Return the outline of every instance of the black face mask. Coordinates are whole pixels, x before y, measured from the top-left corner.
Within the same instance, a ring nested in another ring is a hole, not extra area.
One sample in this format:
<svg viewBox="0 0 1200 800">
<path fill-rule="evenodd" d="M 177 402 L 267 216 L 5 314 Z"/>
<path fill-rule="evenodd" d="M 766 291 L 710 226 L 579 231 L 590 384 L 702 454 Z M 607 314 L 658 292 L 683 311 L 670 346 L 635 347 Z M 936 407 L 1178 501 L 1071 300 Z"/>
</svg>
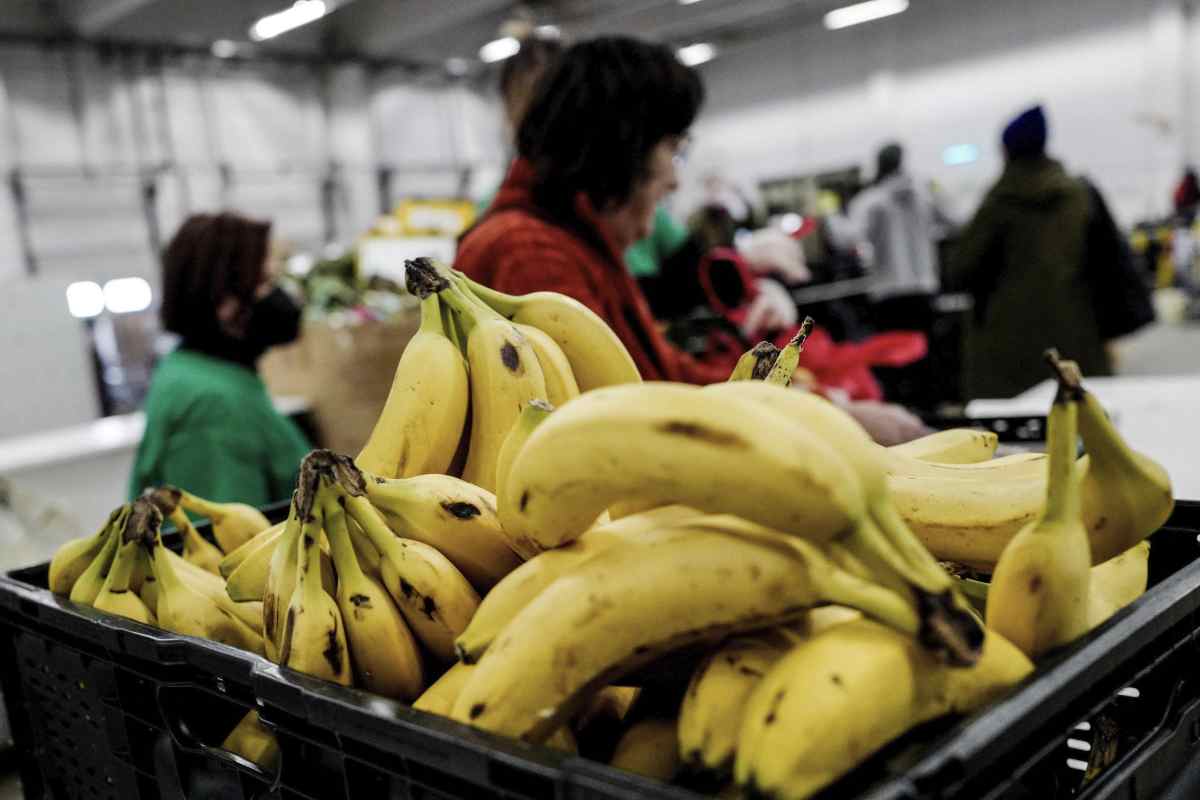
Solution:
<svg viewBox="0 0 1200 800">
<path fill-rule="evenodd" d="M 299 337 L 302 309 L 287 292 L 277 286 L 251 306 L 249 320 L 242 342 L 245 356 L 253 362 L 270 348 L 292 342 Z"/>
</svg>

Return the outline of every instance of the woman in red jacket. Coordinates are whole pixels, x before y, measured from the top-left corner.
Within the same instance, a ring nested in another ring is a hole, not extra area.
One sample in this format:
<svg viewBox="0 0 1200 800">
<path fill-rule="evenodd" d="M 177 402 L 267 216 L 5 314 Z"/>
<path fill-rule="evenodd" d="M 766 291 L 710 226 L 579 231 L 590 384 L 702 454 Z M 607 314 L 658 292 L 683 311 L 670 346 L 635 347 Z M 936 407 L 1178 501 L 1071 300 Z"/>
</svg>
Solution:
<svg viewBox="0 0 1200 800">
<path fill-rule="evenodd" d="M 696 72 L 680 63 L 669 48 L 628 38 L 612 37 L 585 41 L 569 48 L 541 80 L 517 132 L 517 156 L 487 215 L 461 240 L 455 266 L 479 282 L 506 293 L 519 294 L 545 290 L 567 294 L 584 303 L 609 323 L 631 354 L 643 378 L 704 384 L 727 379 L 728 368 L 704 364 L 670 344 L 661 332 L 639 287 L 626 269 L 622 255 L 628 246 L 650 234 L 656 206 L 677 187 L 676 168 L 686 146 L 688 130 L 702 105 L 704 89 Z M 898 407 L 869 402 L 847 404 L 847 408 L 880 443 L 890 444 L 914 438 L 925 431 L 919 420 Z"/>
<path fill-rule="evenodd" d="M 590 40 L 571 47 L 542 80 L 516 134 L 518 155 L 485 218 L 464 236 L 455 261 L 458 269 L 492 288 L 515 295 L 548 289 L 575 297 L 605 319 L 628 348 L 644 379 L 707 383 L 726 379 L 728 369 L 705 365 L 671 345 L 660 332 L 641 291 L 625 267 L 622 255 L 629 246 L 650 234 L 657 205 L 677 187 L 676 167 L 687 141 L 687 131 L 704 100 L 700 78 L 664 46 L 617 37 Z"/>
</svg>

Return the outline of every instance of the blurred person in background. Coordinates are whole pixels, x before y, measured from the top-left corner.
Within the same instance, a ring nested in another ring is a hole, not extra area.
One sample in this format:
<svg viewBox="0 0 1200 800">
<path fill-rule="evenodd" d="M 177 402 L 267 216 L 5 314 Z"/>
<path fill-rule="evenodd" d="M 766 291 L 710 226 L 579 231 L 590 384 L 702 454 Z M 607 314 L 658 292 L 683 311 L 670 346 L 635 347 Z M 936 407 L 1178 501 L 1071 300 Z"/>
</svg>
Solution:
<svg viewBox="0 0 1200 800">
<path fill-rule="evenodd" d="M 131 497 L 149 486 L 170 483 L 215 501 L 238 501 L 260 506 L 290 497 L 300 462 L 312 447 L 296 424 L 276 411 L 255 366 L 266 349 L 296 340 L 300 329 L 301 309 L 276 282 L 269 224 L 228 213 L 194 215 L 184 222 L 166 249 L 162 259 L 162 299 L 160 314 L 164 329 L 180 336 L 180 345 L 157 365 L 145 405 L 146 426 L 130 478 Z"/>
<path fill-rule="evenodd" d="M 1047 123 L 1042 106 L 1035 106 L 1016 117 L 1003 131 L 1002 142 L 1006 160 L 1005 169 L 962 234 L 948 270 L 948 280 L 972 293 L 974 301 L 965 340 L 963 386 L 966 399 L 986 397 L 1005 398 L 1018 394 L 1043 380 L 1042 353 L 1051 346 L 1079 364 L 1085 376 L 1110 375 L 1112 368 L 1094 310 L 1092 291 L 1086 274 L 1088 235 L 1094 209 L 1088 184 L 1067 174 L 1060 162 L 1046 155 Z"/>
<path fill-rule="evenodd" d="M 575 298 L 606 320 L 626 347 L 644 378 L 704 384 L 726 380 L 729 368 L 703 363 L 671 345 L 662 334 L 639 287 L 630 274 L 623 256 L 629 246 L 650 234 L 657 207 L 678 186 L 676 167 L 705 94 L 697 72 L 681 64 L 669 48 L 624 37 L 606 37 L 580 43 L 569 48 L 541 81 L 516 135 L 517 156 L 487 215 L 461 240 L 455 265 L 472 278 L 502 292 L 521 294 L 536 291 L 557 291 Z M 916 437 L 924 430 L 918 421 L 900 409 L 875 408 L 878 435 L 890 441 Z"/>
<path fill-rule="evenodd" d="M 872 302 L 872 320 L 880 330 L 912 330 L 928 332 L 932 323 L 932 301 L 941 287 L 935 242 L 953 225 L 903 168 L 903 149 L 898 143 L 889 143 L 878 151 L 875 182 L 855 196 L 847 210 L 858 236 L 869 245 L 873 260 L 868 274 L 873 280 L 868 294 Z"/>
</svg>

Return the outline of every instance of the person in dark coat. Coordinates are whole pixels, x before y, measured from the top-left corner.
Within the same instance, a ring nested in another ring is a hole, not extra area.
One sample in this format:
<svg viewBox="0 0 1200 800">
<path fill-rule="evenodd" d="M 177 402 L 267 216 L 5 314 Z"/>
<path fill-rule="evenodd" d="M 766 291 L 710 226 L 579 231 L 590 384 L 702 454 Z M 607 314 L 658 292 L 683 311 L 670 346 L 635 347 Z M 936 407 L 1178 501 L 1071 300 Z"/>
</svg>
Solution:
<svg viewBox="0 0 1200 800">
<path fill-rule="evenodd" d="M 1013 397 L 1043 380 L 1042 353 L 1051 346 L 1079 364 L 1085 376 L 1111 375 L 1112 369 L 1094 312 L 1091 289 L 1085 272 L 1092 204 L 1086 183 L 1067 174 L 1061 163 L 1046 155 L 1047 122 L 1043 109 L 1039 105 L 1022 113 L 1005 128 L 1002 139 L 1006 157 L 1005 171 L 988 193 L 960 240 L 948 270 L 949 282 L 970 292 L 975 303 L 967 328 L 964 350 L 963 390 L 967 399 Z"/>
</svg>

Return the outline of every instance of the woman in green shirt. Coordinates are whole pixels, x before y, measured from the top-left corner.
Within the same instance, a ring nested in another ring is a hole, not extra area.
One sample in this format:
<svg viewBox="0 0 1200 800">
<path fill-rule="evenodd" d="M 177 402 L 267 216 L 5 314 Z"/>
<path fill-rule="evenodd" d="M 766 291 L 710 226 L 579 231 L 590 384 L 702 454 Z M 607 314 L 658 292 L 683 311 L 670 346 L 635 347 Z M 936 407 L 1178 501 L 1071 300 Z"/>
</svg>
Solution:
<svg viewBox="0 0 1200 800">
<path fill-rule="evenodd" d="M 131 497 L 146 487 L 168 482 L 215 501 L 238 501 L 260 506 L 290 497 L 300 461 L 312 447 L 292 421 L 277 413 L 256 368 L 257 360 L 268 348 L 295 340 L 299 332 L 300 308 L 277 284 L 269 262 L 270 224 L 224 213 L 191 216 L 180 228 L 163 255 L 161 319 L 165 329 L 181 336 L 181 345 L 157 366 L 145 405 L 146 426 L 130 479 Z"/>
</svg>

